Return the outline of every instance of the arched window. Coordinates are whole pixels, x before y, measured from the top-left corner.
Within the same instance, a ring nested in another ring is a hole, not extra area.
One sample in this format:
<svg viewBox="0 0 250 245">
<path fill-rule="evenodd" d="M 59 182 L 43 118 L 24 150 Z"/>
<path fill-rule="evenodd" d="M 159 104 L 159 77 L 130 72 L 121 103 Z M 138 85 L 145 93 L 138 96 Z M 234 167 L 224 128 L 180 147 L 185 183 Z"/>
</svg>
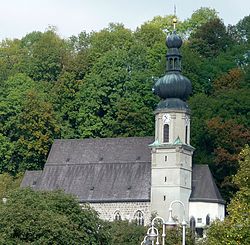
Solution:
<svg viewBox="0 0 250 245">
<path fill-rule="evenodd" d="M 118 211 L 116 211 L 114 215 L 114 220 L 118 221 L 122 220 L 121 217 L 120 212 Z"/>
<path fill-rule="evenodd" d="M 210 225 L 210 216 L 209 213 L 206 217 L 206 225 Z"/>
<path fill-rule="evenodd" d="M 178 67 L 178 62 L 177 58 L 174 58 L 174 69 L 176 70 Z"/>
<path fill-rule="evenodd" d="M 144 217 L 143 213 L 139 210 L 137 211 L 136 212 L 134 216 L 134 220 L 136 221 L 137 225 L 142 225 L 143 227 L 144 223 Z"/>
<path fill-rule="evenodd" d="M 169 60 L 169 70 L 172 70 L 173 68 L 173 59 L 171 57 Z"/>
<path fill-rule="evenodd" d="M 163 141 L 164 143 L 168 143 L 169 141 L 169 125 L 168 124 L 164 124 L 163 133 Z"/>
<path fill-rule="evenodd" d="M 195 229 L 196 223 L 195 218 L 192 216 L 190 220 L 190 227 L 193 234 L 195 233 Z"/>
<path fill-rule="evenodd" d="M 188 144 L 188 126 L 186 124 L 185 131 L 185 144 Z"/>
</svg>

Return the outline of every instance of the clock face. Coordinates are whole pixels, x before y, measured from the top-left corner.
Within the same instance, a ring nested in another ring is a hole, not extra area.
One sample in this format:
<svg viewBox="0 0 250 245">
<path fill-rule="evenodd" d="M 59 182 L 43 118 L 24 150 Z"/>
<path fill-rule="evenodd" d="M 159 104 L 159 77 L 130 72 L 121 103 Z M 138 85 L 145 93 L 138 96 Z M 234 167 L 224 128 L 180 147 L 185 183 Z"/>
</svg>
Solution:
<svg viewBox="0 0 250 245">
<path fill-rule="evenodd" d="M 163 121 L 165 124 L 170 122 L 170 114 L 164 114 L 163 117 Z"/>
<path fill-rule="evenodd" d="M 186 114 L 185 119 L 185 124 L 188 125 L 189 125 L 190 118 L 189 120 L 189 118 Z"/>
</svg>

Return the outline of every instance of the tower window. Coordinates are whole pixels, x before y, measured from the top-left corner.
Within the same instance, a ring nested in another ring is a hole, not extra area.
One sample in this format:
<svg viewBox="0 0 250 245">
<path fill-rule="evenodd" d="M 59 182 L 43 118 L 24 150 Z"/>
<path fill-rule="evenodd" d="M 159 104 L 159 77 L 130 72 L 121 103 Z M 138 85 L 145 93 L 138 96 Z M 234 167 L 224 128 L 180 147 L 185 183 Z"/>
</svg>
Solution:
<svg viewBox="0 0 250 245">
<path fill-rule="evenodd" d="M 164 124 L 163 137 L 163 141 L 164 143 L 168 143 L 169 141 L 169 125 L 168 124 Z"/>
<path fill-rule="evenodd" d="M 163 199 L 165 200 L 163 201 L 166 201 L 166 197 L 165 194 Z"/>
<path fill-rule="evenodd" d="M 171 57 L 169 60 L 169 69 L 172 70 L 173 68 L 173 59 Z"/>
<path fill-rule="evenodd" d="M 178 67 L 177 58 L 174 58 L 174 69 L 176 69 Z"/>
<path fill-rule="evenodd" d="M 136 212 L 134 216 L 135 222 L 136 220 L 137 225 L 142 225 L 143 227 L 144 223 L 144 217 L 143 213 L 139 210 L 137 211 Z"/>
<path fill-rule="evenodd" d="M 185 144 L 188 144 L 188 126 L 186 126 L 185 131 Z"/>
<path fill-rule="evenodd" d="M 165 175 L 165 182 L 167 182 L 167 177 Z"/>
<path fill-rule="evenodd" d="M 168 160 L 168 156 L 165 156 L 165 162 L 169 161 Z"/>
</svg>

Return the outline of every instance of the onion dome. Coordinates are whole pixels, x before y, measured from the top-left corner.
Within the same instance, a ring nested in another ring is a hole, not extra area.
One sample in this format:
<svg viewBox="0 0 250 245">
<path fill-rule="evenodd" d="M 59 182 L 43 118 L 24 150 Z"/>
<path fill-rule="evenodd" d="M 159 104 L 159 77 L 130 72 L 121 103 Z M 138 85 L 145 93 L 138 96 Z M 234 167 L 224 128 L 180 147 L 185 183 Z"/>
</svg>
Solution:
<svg viewBox="0 0 250 245">
<path fill-rule="evenodd" d="M 182 45 L 182 41 L 181 37 L 177 35 L 175 30 L 171 35 L 167 37 L 166 42 L 168 49 L 166 57 L 167 61 L 167 70 L 166 75 L 157 80 L 153 88 L 153 92 L 161 98 L 165 100 L 165 99 L 172 98 L 180 99 L 186 101 L 189 96 L 192 92 L 192 86 L 190 80 L 186 77 L 181 74 L 181 55 L 179 49 Z"/>
<path fill-rule="evenodd" d="M 174 32 L 174 33 L 167 37 L 166 42 L 166 44 L 169 49 L 171 48 L 175 48 L 179 49 L 182 45 L 182 41 L 181 37 L 177 35 L 175 31 Z"/>
<path fill-rule="evenodd" d="M 163 77 L 158 80 L 155 84 L 153 90 L 154 94 L 158 95 L 159 97 L 163 99 L 172 98 L 178 98 L 185 101 L 189 96 L 192 92 L 192 88 L 190 80 L 186 77 L 182 75 L 179 73 L 168 73 Z"/>
</svg>

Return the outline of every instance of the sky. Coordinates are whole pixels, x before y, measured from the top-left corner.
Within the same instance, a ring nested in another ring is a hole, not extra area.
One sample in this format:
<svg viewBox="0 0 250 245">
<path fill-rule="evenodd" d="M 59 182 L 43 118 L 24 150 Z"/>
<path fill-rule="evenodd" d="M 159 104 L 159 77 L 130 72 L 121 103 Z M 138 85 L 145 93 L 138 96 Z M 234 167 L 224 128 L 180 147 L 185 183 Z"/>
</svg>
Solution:
<svg viewBox="0 0 250 245">
<path fill-rule="evenodd" d="M 55 26 L 59 35 L 64 38 L 74 35 L 78 35 L 81 31 L 98 31 L 108 26 L 109 23 L 123 23 L 128 28 L 134 30 L 146 21 L 153 19 L 153 17 L 158 15 L 163 16 L 173 14 L 174 5 L 176 5 L 177 15 L 181 20 L 189 18 L 193 12 L 201 7 L 208 7 L 216 9 L 219 13 L 219 17 L 223 19 L 225 24 L 235 24 L 245 16 L 250 14 L 250 0 L 142 0 L 64 0 L 0 0 L 1 11 L 0 18 L 0 40 L 7 38 L 21 38 L 33 31 L 44 31 L 50 26 Z"/>
</svg>

